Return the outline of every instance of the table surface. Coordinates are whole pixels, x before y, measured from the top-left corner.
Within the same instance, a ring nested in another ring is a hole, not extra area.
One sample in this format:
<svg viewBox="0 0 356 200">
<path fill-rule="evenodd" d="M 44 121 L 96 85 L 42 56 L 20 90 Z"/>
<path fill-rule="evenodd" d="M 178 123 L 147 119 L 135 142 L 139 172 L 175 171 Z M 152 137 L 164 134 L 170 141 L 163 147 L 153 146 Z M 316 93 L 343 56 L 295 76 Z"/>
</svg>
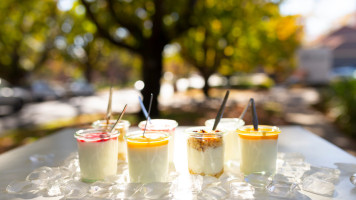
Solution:
<svg viewBox="0 0 356 200">
<path fill-rule="evenodd" d="M 21 147 L 15 149 L 0 155 L 0 192 L 4 192 L 7 185 L 14 180 L 24 180 L 27 175 L 33 170 L 45 164 L 35 164 L 30 161 L 29 156 L 37 154 L 41 155 L 54 154 L 54 160 L 51 166 L 57 166 L 72 153 L 77 151 L 76 142 L 73 138 L 75 130 L 71 129 L 66 129 L 31 144 Z M 313 165 L 337 168 L 336 163 L 345 163 L 338 166 L 356 166 L 356 158 L 334 145 L 299 126 L 281 126 L 282 133 L 279 138 L 279 152 L 297 152 L 302 153 L 305 157 L 307 162 Z M 350 170 L 343 171 L 341 168 L 340 182 L 336 186 L 336 190 L 333 198 L 325 197 L 306 192 L 302 192 L 312 199 L 338 199 L 343 200 L 352 199 L 356 199 L 356 187 L 350 183 L 349 178 L 351 174 Z M 176 129 L 175 144 L 179 139 L 181 134 L 188 126 L 181 126 Z M 177 160 L 175 160 L 177 170 L 180 170 L 186 166 L 177 166 Z M 176 155 L 183 151 L 175 151 L 175 158 L 180 157 Z M 130 128 L 130 130 L 136 130 L 136 128 Z M 353 171 L 356 172 L 356 167 Z"/>
</svg>

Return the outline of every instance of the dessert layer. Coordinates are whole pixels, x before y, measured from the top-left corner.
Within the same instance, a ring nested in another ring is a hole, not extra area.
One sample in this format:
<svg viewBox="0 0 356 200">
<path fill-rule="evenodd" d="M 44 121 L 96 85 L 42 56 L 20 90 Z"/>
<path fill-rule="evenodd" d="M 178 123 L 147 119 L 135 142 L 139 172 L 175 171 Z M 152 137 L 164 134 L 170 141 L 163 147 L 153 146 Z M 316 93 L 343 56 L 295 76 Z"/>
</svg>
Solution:
<svg viewBox="0 0 356 200">
<path fill-rule="evenodd" d="M 189 168 L 189 173 L 192 174 L 200 175 L 203 176 L 207 175 L 212 176 L 218 178 L 223 174 L 224 170 L 221 170 L 219 173 L 215 174 L 209 174 L 201 173 L 197 173 L 190 169 Z"/>
<path fill-rule="evenodd" d="M 240 138 L 239 143 L 240 141 L 240 168 L 243 173 L 248 174 L 253 173 L 264 172 L 272 174 L 275 172 L 276 166 L 277 153 L 278 149 L 277 142 L 279 140 L 254 140 L 244 139 Z"/>
<path fill-rule="evenodd" d="M 168 174 L 168 168 L 169 164 L 168 159 L 168 145 L 162 146 L 155 146 L 151 148 L 140 148 L 132 147 L 128 146 L 128 161 L 130 180 L 132 182 L 139 182 L 143 183 L 154 182 L 165 182 Z"/>
<path fill-rule="evenodd" d="M 193 136 L 190 136 L 188 140 L 188 146 L 199 151 L 204 151 L 208 148 L 215 148 L 223 146 L 223 140 L 221 135 L 207 134 L 202 134 L 202 135 L 197 137 Z"/>
<path fill-rule="evenodd" d="M 115 175 L 117 170 L 118 143 L 116 140 L 110 140 L 106 142 L 78 142 L 78 148 L 79 160 L 81 175 L 82 179 L 93 180 L 103 180 L 106 176 Z"/>
<path fill-rule="evenodd" d="M 264 127 L 262 126 L 257 129 L 259 130 L 253 130 L 255 129 L 251 126 L 252 127 L 248 127 L 238 130 L 239 137 L 244 139 L 255 140 L 276 140 L 278 139 L 278 135 L 282 132 L 276 127 Z"/>
<path fill-rule="evenodd" d="M 144 135 L 146 136 L 140 135 L 129 137 L 127 139 L 127 143 L 128 147 L 133 148 L 143 148 L 161 146 L 168 145 L 169 139 L 170 138 L 166 136 L 162 136 L 162 134 L 159 134 L 152 133 L 148 134 Z"/>
<path fill-rule="evenodd" d="M 213 147 L 208 148 L 204 151 L 200 151 L 188 146 L 187 150 L 188 162 L 188 168 L 193 172 L 197 174 L 202 174 L 214 176 L 215 175 L 222 171 L 224 167 L 224 150 L 223 146 L 222 146 L 215 148 L 211 148 Z"/>
</svg>

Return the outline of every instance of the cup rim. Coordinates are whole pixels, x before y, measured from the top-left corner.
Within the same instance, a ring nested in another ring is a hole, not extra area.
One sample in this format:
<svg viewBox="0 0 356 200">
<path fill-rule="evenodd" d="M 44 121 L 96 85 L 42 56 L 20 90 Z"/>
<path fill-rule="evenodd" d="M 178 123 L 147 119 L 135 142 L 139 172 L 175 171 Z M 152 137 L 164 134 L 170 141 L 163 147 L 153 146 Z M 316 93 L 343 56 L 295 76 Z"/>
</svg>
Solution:
<svg viewBox="0 0 356 200">
<path fill-rule="evenodd" d="M 189 135 L 200 136 L 198 135 L 204 136 L 202 135 L 207 136 L 212 135 L 210 136 L 222 135 L 226 133 L 227 131 L 224 129 L 218 129 L 219 132 L 215 132 L 211 133 L 210 131 L 212 131 L 212 128 L 210 128 L 206 126 L 196 126 L 194 127 L 193 127 L 185 129 L 184 133 L 188 134 Z M 208 132 L 206 133 L 202 133 L 194 132 L 199 130 L 204 130 Z"/>
<path fill-rule="evenodd" d="M 231 128 L 226 128 L 224 129 L 231 130 L 229 129 L 238 130 L 236 129 L 240 128 L 245 125 L 245 121 L 243 119 L 235 118 L 221 118 L 220 122 L 219 122 L 218 126 L 219 128 L 219 124 L 221 126 L 220 124 L 225 123 L 230 123 L 228 124 L 235 122 L 236 122 L 236 125 Z M 215 121 L 215 119 L 209 119 L 205 121 L 205 126 L 213 126 L 213 125 Z"/>
<path fill-rule="evenodd" d="M 98 127 L 98 128 L 103 127 L 106 125 L 106 120 L 97 120 L 93 122 L 91 126 L 95 128 Z M 120 122 L 118 122 L 116 126 L 118 127 L 123 126 L 128 127 L 132 124 L 127 120 L 120 120 Z M 116 120 L 112 119 L 110 120 L 109 121 L 109 126 L 111 126 L 115 124 L 116 122 Z"/>
<path fill-rule="evenodd" d="M 152 122 L 151 126 L 149 122 L 147 125 L 147 129 L 145 130 L 170 130 L 175 128 L 178 127 L 178 122 L 176 120 L 168 119 L 150 119 L 151 123 Z M 168 123 L 168 126 L 166 128 L 164 125 L 160 125 L 156 128 L 153 126 L 154 122 L 160 122 L 158 121 L 163 121 L 166 123 L 161 123 L 167 125 Z M 142 120 L 138 125 L 139 128 L 143 129 L 145 127 L 146 123 L 147 120 Z"/>
<path fill-rule="evenodd" d="M 165 140 L 169 139 L 170 135 L 167 132 L 163 131 L 147 130 L 146 129 L 145 134 L 160 134 L 166 136 L 161 138 L 165 138 L 161 140 Z M 130 136 L 134 136 L 141 135 L 143 134 L 143 130 L 139 130 L 135 131 L 129 132 L 124 136 L 126 140 L 129 139 Z"/>
<path fill-rule="evenodd" d="M 100 137 L 100 141 L 102 139 L 106 140 L 118 137 L 119 133 L 117 130 L 113 130 L 113 132 L 111 132 L 105 129 L 99 128 L 91 128 L 87 129 L 81 129 L 75 132 L 74 137 L 77 139 L 88 141 L 88 142 L 93 141 L 98 141 L 98 138 L 89 138 L 84 136 L 86 135 L 96 133 L 105 133 L 104 137 Z"/>
<path fill-rule="evenodd" d="M 257 126 L 260 128 L 269 129 L 271 130 L 265 130 L 263 131 L 259 130 L 257 131 L 253 130 L 254 126 L 252 125 L 245 125 L 237 130 L 238 134 L 244 135 L 255 136 L 259 136 L 267 134 L 270 135 L 279 135 L 281 132 L 280 128 L 276 126 L 266 125 L 261 125 Z M 247 131 L 246 129 L 251 129 Z"/>
</svg>

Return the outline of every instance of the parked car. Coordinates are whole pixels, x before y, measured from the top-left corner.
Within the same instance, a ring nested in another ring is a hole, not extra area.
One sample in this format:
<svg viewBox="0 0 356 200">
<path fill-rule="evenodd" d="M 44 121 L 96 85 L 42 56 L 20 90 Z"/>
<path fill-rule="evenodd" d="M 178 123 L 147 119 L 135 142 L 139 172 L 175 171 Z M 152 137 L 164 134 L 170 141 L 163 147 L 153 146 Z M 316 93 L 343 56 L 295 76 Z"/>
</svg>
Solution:
<svg viewBox="0 0 356 200">
<path fill-rule="evenodd" d="M 31 85 L 31 91 L 34 99 L 37 101 L 53 100 L 61 98 L 65 95 L 65 90 L 61 88 L 51 86 L 48 82 L 41 80 L 36 80 L 38 81 L 34 81 Z"/>
<path fill-rule="evenodd" d="M 73 82 L 69 85 L 69 90 L 68 92 L 70 96 L 89 96 L 94 94 L 95 92 L 94 88 L 91 84 L 86 81 L 82 79 L 80 79 Z"/>
<path fill-rule="evenodd" d="M 18 111 L 22 108 L 25 103 L 32 101 L 32 97 L 31 92 L 23 88 L 17 87 L 12 86 L 10 83 L 5 80 L 0 78 L 0 116 L 11 114 Z"/>
<path fill-rule="evenodd" d="M 341 67 L 336 67 L 331 70 L 331 77 L 332 79 L 339 78 L 356 78 L 356 66 L 339 66 Z"/>
</svg>

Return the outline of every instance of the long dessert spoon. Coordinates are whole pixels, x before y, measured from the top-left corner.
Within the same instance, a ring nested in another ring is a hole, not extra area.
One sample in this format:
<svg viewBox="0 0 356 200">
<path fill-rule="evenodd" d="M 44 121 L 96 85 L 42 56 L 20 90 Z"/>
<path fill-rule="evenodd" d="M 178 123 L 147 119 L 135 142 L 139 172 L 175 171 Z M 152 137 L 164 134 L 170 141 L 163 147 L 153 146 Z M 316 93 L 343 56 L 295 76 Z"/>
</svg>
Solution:
<svg viewBox="0 0 356 200">
<path fill-rule="evenodd" d="M 110 131 L 110 133 L 114 130 L 115 126 L 121 121 L 121 119 L 123 116 L 126 110 L 127 106 L 127 104 L 125 104 L 125 106 L 122 111 L 118 119 L 117 120 L 114 124 Z"/>
<path fill-rule="evenodd" d="M 151 92 L 149 107 L 147 118 L 151 117 L 150 116 L 151 109 L 153 97 L 153 95 Z M 145 129 L 144 127 L 143 136 L 143 138 L 147 127 L 147 124 L 149 120 L 146 120 Z"/>
<path fill-rule="evenodd" d="M 215 130 L 223 115 L 224 109 L 230 92 L 228 91 L 230 90 L 227 90 L 223 101 L 218 112 L 216 117 L 215 120 L 213 127 L 212 131 L 213 130 Z"/>
</svg>

